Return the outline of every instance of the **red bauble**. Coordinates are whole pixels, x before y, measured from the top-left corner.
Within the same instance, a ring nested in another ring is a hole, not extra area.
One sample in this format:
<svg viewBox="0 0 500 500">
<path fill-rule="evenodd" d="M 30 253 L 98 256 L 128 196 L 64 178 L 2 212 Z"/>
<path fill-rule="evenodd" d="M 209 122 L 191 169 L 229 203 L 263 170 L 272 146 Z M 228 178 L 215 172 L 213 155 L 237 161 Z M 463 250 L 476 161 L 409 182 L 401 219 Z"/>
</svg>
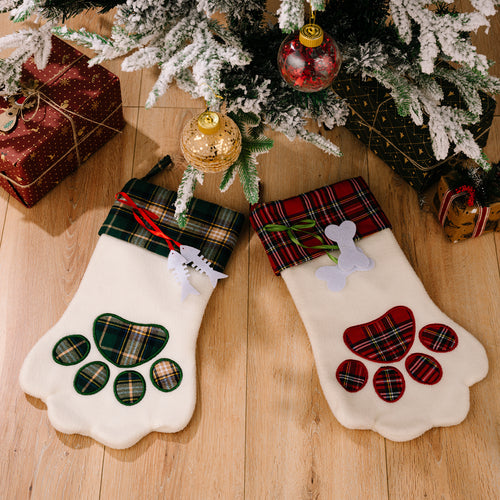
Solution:
<svg viewBox="0 0 500 500">
<path fill-rule="evenodd" d="M 299 31 L 290 35 L 282 42 L 278 54 L 278 66 L 283 79 L 295 89 L 304 92 L 316 92 L 327 88 L 332 82 L 338 73 L 341 65 L 341 58 L 339 50 L 334 40 L 318 26 L 314 24 L 304 25 Z"/>
</svg>

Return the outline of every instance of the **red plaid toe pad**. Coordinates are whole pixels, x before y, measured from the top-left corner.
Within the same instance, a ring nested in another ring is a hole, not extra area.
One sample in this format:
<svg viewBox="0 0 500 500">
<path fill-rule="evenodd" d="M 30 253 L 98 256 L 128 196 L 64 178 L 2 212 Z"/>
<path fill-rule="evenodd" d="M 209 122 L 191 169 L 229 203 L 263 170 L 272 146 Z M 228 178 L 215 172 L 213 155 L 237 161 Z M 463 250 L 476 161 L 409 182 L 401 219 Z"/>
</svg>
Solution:
<svg viewBox="0 0 500 500">
<path fill-rule="evenodd" d="M 346 220 L 350 220 L 356 224 L 356 240 L 387 228 L 392 228 L 390 223 L 362 177 L 356 177 L 314 190 L 288 199 L 253 205 L 251 210 L 250 219 L 252 225 L 262 242 L 268 255 L 274 272 L 278 276 L 282 270 L 308 261 L 323 255 L 325 250 L 309 249 L 296 245 L 290 238 L 286 231 L 269 232 L 264 227 L 269 224 L 279 224 L 291 227 L 305 219 L 312 219 L 317 223 L 314 229 L 309 231 L 320 235 L 326 243 L 331 244 L 324 234 L 325 227 L 331 224 L 339 224 Z M 318 240 L 302 232 L 295 232 L 295 235 L 302 244 L 310 247 L 318 245 Z"/>
</svg>

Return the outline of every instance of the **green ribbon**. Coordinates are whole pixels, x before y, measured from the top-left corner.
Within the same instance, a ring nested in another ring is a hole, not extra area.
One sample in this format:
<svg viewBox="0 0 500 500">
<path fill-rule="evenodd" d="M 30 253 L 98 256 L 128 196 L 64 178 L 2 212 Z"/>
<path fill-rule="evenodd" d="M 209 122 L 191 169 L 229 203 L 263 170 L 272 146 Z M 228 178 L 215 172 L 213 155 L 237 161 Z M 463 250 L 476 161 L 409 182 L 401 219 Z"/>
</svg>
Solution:
<svg viewBox="0 0 500 500">
<path fill-rule="evenodd" d="M 304 248 L 308 249 L 331 250 L 337 250 L 340 248 L 336 245 L 331 245 L 325 244 L 323 238 L 317 234 L 312 233 L 306 230 L 315 227 L 316 223 L 313 219 L 304 219 L 291 226 L 279 224 L 268 224 L 264 226 L 263 230 L 270 232 L 286 232 L 291 241 L 298 246 Z M 294 231 L 305 233 L 310 237 L 313 237 L 322 244 L 314 246 L 309 246 L 302 244 L 294 233 Z M 333 262 L 338 263 L 338 259 L 326 252 L 326 254 Z"/>
</svg>

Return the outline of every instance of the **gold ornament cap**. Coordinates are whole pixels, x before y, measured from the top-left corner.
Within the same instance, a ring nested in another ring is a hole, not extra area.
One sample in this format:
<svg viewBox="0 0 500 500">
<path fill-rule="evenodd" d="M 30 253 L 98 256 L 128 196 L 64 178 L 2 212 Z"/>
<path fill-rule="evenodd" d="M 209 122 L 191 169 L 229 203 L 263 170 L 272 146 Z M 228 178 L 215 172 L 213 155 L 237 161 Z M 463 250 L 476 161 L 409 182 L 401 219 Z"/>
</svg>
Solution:
<svg viewBox="0 0 500 500">
<path fill-rule="evenodd" d="M 207 135 L 211 135 L 216 133 L 220 129 L 221 123 L 220 118 L 218 113 L 211 111 L 205 111 L 198 117 L 197 124 L 198 128 L 203 134 Z"/>
<path fill-rule="evenodd" d="M 319 46 L 323 43 L 324 35 L 323 29 L 319 25 L 315 24 L 306 24 L 300 29 L 299 36 L 299 42 L 303 45 L 310 48 L 314 48 Z"/>
</svg>

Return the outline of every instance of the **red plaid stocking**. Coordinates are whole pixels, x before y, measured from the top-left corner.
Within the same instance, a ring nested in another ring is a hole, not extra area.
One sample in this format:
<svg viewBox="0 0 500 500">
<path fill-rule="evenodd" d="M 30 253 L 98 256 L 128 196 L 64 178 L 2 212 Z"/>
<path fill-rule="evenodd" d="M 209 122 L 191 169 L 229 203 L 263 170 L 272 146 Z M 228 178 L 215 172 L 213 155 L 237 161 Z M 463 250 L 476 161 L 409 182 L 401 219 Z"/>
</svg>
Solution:
<svg viewBox="0 0 500 500">
<path fill-rule="evenodd" d="M 440 311 L 429 297 L 395 240 L 389 222 L 362 178 L 354 178 L 285 200 L 255 205 L 252 209 L 251 222 L 263 244 L 275 273 L 284 279 L 308 332 L 323 392 L 335 416 L 346 428 L 373 429 L 389 439 L 400 441 L 412 439 L 434 426 L 455 425 L 465 418 L 469 408 L 469 387 L 487 374 L 488 364 L 484 349 L 474 337 Z M 356 230 L 356 247 L 352 242 L 353 222 Z M 330 258 L 324 251 L 336 247 L 340 249 L 330 251 Z"/>
</svg>

